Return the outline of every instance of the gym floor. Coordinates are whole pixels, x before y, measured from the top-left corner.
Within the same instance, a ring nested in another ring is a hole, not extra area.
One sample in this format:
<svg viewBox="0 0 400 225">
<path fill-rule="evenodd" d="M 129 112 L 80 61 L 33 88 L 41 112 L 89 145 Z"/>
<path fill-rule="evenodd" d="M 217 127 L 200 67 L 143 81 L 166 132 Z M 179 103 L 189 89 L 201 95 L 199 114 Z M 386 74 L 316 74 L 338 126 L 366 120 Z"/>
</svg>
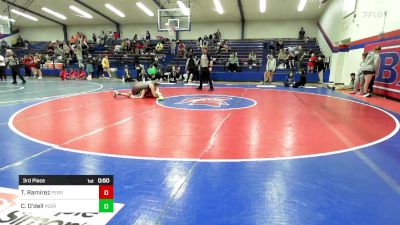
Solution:
<svg viewBox="0 0 400 225">
<path fill-rule="evenodd" d="M 400 103 L 378 97 L 365 99 L 320 87 L 311 86 L 295 89 L 274 85 L 217 83 L 213 92 L 195 90 L 195 85 L 171 84 L 161 84 L 161 91 L 167 98 L 162 102 L 152 98 L 132 99 L 111 96 L 113 90 L 129 91 L 131 84 L 113 80 L 77 81 L 60 81 L 56 79 L 47 78 L 43 80 L 28 80 L 27 84 L 15 86 L 5 82 L 0 83 L 0 187 L 18 190 L 18 174 L 57 174 L 61 175 L 86 174 L 114 174 L 115 201 L 123 206 L 108 224 L 116 225 L 129 224 L 208 224 L 213 225 L 294 224 L 299 225 L 332 224 L 400 224 L 400 148 L 399 121 Z"/>
</svg>

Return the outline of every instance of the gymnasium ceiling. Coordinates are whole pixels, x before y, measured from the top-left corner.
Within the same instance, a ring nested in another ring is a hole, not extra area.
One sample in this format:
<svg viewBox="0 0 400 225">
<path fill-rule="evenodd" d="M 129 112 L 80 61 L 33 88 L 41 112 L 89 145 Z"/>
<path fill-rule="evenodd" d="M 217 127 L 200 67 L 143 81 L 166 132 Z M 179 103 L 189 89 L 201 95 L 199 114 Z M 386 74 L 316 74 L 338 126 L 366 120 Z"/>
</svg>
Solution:
<svg viewBox="0 0 400 225">
<path fill-rule="evenodd" d="M 164 8 L 177 8 L 176 1 L 177 0 L 79 0 L 91 7 L 95 10 L 107 16 L 112 20 L 120 24 L 135 23 L 157 23 L 157 15 L 158 3 Z M 18 5 L 67 25 L 84 25 L 107 24 L 114 23 L 82 5 L 75 0 L 7 0 L 11 3 Z M 243 6 L 244 17 L 245 21 L 268 20 L 295 19 L 315 19 L 320 16 L 324 8 L 325 4 L 320 7 L 320 0 L 308 0 L 303 12 L 298 12 L 297 8 L 300 0 L 267 0 L 267 8 L 265 13 L 260 13 L 259 6 L 259 0 L 240 0 Z M 238 5 L 238 0 L 220 0 L 225 13 L 221 15 L 216 12 L 213 0 L 190 0 L 192 17 L 191 15 L 192 22 L 208 22 L 213 21 L 217 22 L 224 21 L 241 21 L 240 11 Z M 28 12 L 25 12 L 38 18 L 37 22 L 25 18 L 11 13 L 11 17 L 17 21 L 13 25 L 19 27 L 30 26 L 45 26 L 58 25 L 54 21 L 50 21 L 41 17 L 36 16 Z M 91 14 L 94 19 L 87 19 L 79 16 L 73 11 L 68 8 L 71 4 Z M 153 17 L 149 17 L 140 9 L 135 4 L 140 1 L 148 7 L 156 15 Z M 58 12 L 66 16 L 67 20 L 60 19 L 41 10 L 43 6 Z M 108 3 L 125 13 L 126 17 L 122 18 L 113 13 L 104 6 Z M 0 15 L 7 16 L 7 6 L 4 0 L 0 0 Z M 189 0 L 183 0 L 188 7 Z M 10 9 L 14 8 L 18 10 L 24 11 L 10 5 Z"/>
</svg>

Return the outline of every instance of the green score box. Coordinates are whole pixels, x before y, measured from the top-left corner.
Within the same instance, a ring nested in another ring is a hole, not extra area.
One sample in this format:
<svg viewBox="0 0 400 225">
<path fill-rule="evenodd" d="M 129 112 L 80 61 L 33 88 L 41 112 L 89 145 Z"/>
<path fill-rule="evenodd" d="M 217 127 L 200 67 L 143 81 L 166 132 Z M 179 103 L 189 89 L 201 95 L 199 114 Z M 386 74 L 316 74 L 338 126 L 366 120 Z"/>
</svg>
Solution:
<svg viewBox="0 0 400 225">
<path fill-rule="evenodd" d="M 114 200 L 112 199 L 99 199 L 99 210 L 100 214 L 102 212 L 113 212 L 114 210 Z"/>
</svg>

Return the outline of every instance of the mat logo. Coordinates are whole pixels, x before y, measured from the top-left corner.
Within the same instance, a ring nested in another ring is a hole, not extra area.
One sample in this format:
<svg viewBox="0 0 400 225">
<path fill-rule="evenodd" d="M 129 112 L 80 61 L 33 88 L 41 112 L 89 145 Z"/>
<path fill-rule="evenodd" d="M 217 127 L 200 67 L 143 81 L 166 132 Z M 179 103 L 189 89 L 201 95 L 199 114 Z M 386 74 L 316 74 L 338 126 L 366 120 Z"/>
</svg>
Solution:
<svg viewBox="0 0 400 225">
<path fill-rule="evenodd" d="M 233 99 L 229 97 L 194 97 L 192 98 L 186 98 L 180 102 L 174 104 L 178 104 L 197 105 L 203 105 L 213 107 L 217 107 L 226 106 L 230 105 L 227 102 L 227 101 Z"/>
<path fill-rule="evenodd" d="M 251 107 L 256 105 L 256 101 L 247 98 L 234 96 L 222 95 L 214 95 L 208 94 L 210 95 L 191 95 L 175 96 L 169 97 L 162 101 L 158 102 L 158 104 L 165 107 L 172 108 L 192 110 L 221 110 L 238 109 Z"/>
<path fill-rule="evenodd" d="M 85 213 L 81 212 L 61 213 L 52 213 L 44 212 L 39 213 L 25 212 L 21 211 L 19 206 L 18 199 L 18 190 L 0 187 L 0 225 L 61 225 L 105 225 L 122 209 L 124 205 L 119 203 L 114 203 L 114 213 Z"/>
</svg>

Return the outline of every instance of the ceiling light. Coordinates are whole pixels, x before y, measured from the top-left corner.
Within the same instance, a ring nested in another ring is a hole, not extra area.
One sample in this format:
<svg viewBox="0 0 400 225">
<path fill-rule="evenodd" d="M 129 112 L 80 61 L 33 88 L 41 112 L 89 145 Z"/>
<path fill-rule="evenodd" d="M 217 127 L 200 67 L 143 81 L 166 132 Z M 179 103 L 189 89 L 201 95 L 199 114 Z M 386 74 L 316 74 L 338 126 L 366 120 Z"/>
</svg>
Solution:
<svg viewBox="0 0 400 225">
<path fill-rule="evenodd" d="M 0 15 L 0 19 L 6 20 L 14 23 L 17 22 L 13 19 L 11 19 L 6 16 L 4 16 Z"/>
<path fill-rule="evenodd" d="M 37 18 L 32 16 L 19 11 L 14 9 L 11 9 L 11 12 L 18 15 L 22 16 L 26 18 L 34 21 L 38 21 L 38 20 Z"/>
<path fill-rule="evenodd" d="M 214 4 L 216 8 L 216 10 L 219 14 L 223 14 L 224 13 L 220 0 L 214 0 Z"/>
<path fill-rule="evenodd" d="M 185 16 L 189 16 L 190 14 L 190 9 L 186 7 L 186 6 L 182 1 L 178 0 L 177 3 L 180 8 L 182 12 Z"/>
<path fill-rule="evenodd" d="M 298 11 L 301 12 L 303 11 L 307 2 L 307 0 L 300 0 L 299 6 L 298 7 Z"/>
<path fill-rule="evenodd" d="M 261 13 L 265 13 L 266 11 L 266 0 L 260 0 L 260 11 Z"/>
<path fill-rule="evenodd" d="M 137 2 L 136 5 L 141 9 L 149 16 L 154 16 L 154 13 L 149 9 L 142 3 L 141 2 Z"/>
<path fill-rule="evenodd" d="M 119 10 L 115 8 L 115 7 L 110 4 L 105 4 L 106 7 L 110 10 L 116 14 L 121 17 L 125 17 L 125 14 Z"/>
<path fill-rule="evenodd" d="M 53 15 L 54 16 L 55 16 L 61 19 L 66 20 L 67 18 L 67 17 L 59 13 L 45 7 L 42 7 L 41 9 L 46 12 Z"/>
<path fill-rule="evenodd" d="M 92 19 L 94 17 L 85 11 L 81 10 L 81 9 L 76 7 L 72 5 L 70 5 L 69 8 L 74 11 L 78 13 L 78 15 L 79 13 L 81 17 Z"/>
</svg>

